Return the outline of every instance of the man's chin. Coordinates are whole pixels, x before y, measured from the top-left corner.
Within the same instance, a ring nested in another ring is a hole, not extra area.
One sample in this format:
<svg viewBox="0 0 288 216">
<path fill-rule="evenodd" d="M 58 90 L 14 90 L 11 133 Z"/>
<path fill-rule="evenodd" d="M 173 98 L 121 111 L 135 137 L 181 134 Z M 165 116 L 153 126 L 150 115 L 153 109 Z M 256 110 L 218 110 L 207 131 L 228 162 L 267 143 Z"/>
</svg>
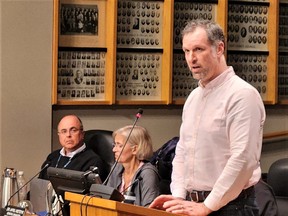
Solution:
<svg viewBox="0 0 288 216">
<path fill-rule="evenodd" d="M 201 78 L 201 74 L 199 73 L 193 73 L 193 78 L 197 80 L 200 80 Z"/>
<path fill-rule="evenodd" d="M 67 151 L 72 152 L 78 149 L 77 147 L 71 145 L 70 147 L 70 145 L 66 145 L 65 148 Z"/>
</svg>

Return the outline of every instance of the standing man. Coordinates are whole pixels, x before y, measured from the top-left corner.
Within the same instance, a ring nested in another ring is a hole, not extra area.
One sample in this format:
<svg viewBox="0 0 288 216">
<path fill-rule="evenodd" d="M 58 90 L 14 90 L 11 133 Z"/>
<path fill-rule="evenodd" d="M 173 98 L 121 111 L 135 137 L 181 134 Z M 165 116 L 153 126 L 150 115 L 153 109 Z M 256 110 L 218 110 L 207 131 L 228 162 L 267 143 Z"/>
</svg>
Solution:
<svg viewBox="0 0 288 216">
<path fill-rule="evenodd" d="M 62 148 L 55 151 L 49 154 L 47 158 L 44 162 L 42 166 L 43 167 L 48 163 L 50 163 L 50 167 L 62 168 L 79 171 L 85 171 L 89 170 L 93 165 L 98 167 L 100 177 L 104 181 L 106 177 L 107 173 L 103 173 L 103 162 L 99 156 L 91 149 L 88 149 L 83 141 L 84 137 L 84 133 L 83 125 L 81 120 L 78 116 L 74 115 L 68 115 L 63 117 L 60 121 L 58 125 L 58 131 L 59 141 L 62 147 Z M 45 169 L 40 173 L 39 178 L 48 180 L 47 169 Z"/>
<path fill-rule="evenodd" d="M 219 25 L 210 21 L 195 20 L 188 23 L 182 32 L 183 48 L 188 66 L 195 79 L 199 80 L 199 86 L 191 92 L 184 106 L 182 116 L 182 124 L 180 130 L 180 139 L 176 148 L 176 153 L 173 163 L 172 181 L 171 186 L 172 195 L 159 195 L 149 207 L 163 209 L 169 212 L 196 216 L 213 215 L 229 216 L 236 215 L 258 215 L 258 209 L 255 199 L 254 185 L 259 181 L 261 175 L 260 162 L 259 164 L 262 144 L 263 127 L 266 115 L 262 100 L 256 89 L 236 75 L 232 67 L 227 66 L 224 54 L 225 50 L 225 39 L 223 31 Z"/>
</svg>

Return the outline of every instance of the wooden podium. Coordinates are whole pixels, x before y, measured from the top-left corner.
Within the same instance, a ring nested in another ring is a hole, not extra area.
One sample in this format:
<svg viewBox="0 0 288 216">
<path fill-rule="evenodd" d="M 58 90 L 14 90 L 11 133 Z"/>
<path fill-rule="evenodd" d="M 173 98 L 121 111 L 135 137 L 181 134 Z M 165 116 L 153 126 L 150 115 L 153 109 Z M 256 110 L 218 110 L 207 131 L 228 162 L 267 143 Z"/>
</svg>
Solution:
<svg viewBox="0 0 288 216">
<path fill-rule="evenodd" d="M 155 209 L 147 208 L 130 204 L 123 203 L 115 201 L 109 200 L 93 197 L 83 195 L 74 193 L 66 192 L 65 197 L 66 200 L 70 201 L 70 216 L 128 216 L 175 216 L 175 214 L 169 213 Z"/>
</svg>

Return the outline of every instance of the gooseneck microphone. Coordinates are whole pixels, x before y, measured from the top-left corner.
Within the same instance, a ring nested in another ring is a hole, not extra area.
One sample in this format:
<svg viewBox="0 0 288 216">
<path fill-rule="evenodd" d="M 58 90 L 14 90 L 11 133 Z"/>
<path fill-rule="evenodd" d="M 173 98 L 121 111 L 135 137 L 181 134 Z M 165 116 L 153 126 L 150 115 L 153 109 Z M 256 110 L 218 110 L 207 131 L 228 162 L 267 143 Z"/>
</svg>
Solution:
<svg viewBox="0 0 288 216">
<path fill-rule="evenodd" d="M 135 121 L 134 122 L 134 126 L 136 124 L 137 120 L 141 117 L 143 113 L 143 109 L 141 108 L 139 108 L 137 112 Z"/>
<path fill-rule="evenodd" d="M 29 184 L 32 180 L 36 177 L 51 164 L 50 163 L 49 161 L 48 163 L 46 163 L 44 167 L 36 174 L 29 180 L 23 185 L 19 188 L 18 189 L 18 190 L 11 195 L 6 204 L 5 208 L 7 208 L 8 205 L 11 200 L 15 195 L 19 193 L 19 191 Z"/>
<path fill-rule="evenodd" d="M 89 170 L 82 174 L 83 177 L 85 177 L 92 173 L 98 173 L 98 167 L 93 167 L 93 168 Z"/>
<path fill-rule="evenodd" d="M 124 195 L 128 192 L 132 191 L 133 192 L 134 185 L 138 182 L 140 182 L 143 178 L 140 176 L 138 176 L 132 183 L 122 190 L 124 191 L 120 192 Z"/>
<path fill-rule="evenodd" d="M 107 177 L 103 183 L 103 185 L 106 185 L 110 177 L 113 172 L 113 171 L 118 163 L 119 160 L 126 145 L 136 124 L 139 118 L 141 117 L 143 113 L 143 109 L 141 108 L 139 108 L 136 115 L 136 119 L 135 119 L 131 129 L 123 146 L 120 153 L 119 152 L 119 156 L 113 165 L 110 172 L 109 173 Z"/>
<path fill-rule="evenodd" d="M 133 182 L 122 191 L 123 197 L 124 195 L 124 200 L 123 202 L 125 203 L 134 204 L 136 200 L 136 197 L 134 192 L 134 188 L 135 184 L 143 179 L 141 176 L 138 176 Z"/>
</svg>

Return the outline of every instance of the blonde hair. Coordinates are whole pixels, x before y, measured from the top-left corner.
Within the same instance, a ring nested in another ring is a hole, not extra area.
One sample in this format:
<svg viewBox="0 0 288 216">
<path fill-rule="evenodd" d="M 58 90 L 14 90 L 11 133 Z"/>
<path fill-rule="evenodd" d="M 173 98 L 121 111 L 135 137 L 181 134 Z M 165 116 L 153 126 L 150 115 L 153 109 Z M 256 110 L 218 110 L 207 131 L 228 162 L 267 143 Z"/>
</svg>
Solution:
<svg viewBox="0 0 288 216">
<path fill-rule="evenodd" d="M 152 140 L 149 133 L 146 128 L 139 126 L 135 126 L 132 131 L 127 143 L 128 144 L 132 147 L 137 145 L 137 151 L 136 155 L 137 159 L 141 161 L 145 160 L 149 160 L 153 154 L 153 151 Z M 127 139 L 131 130 L 133 126 L 129 125 L 124 127 L 120 128 L 113 132 L 112 136 L 114 140 L 117 134 L 124 136 Z"/>
</svg>

